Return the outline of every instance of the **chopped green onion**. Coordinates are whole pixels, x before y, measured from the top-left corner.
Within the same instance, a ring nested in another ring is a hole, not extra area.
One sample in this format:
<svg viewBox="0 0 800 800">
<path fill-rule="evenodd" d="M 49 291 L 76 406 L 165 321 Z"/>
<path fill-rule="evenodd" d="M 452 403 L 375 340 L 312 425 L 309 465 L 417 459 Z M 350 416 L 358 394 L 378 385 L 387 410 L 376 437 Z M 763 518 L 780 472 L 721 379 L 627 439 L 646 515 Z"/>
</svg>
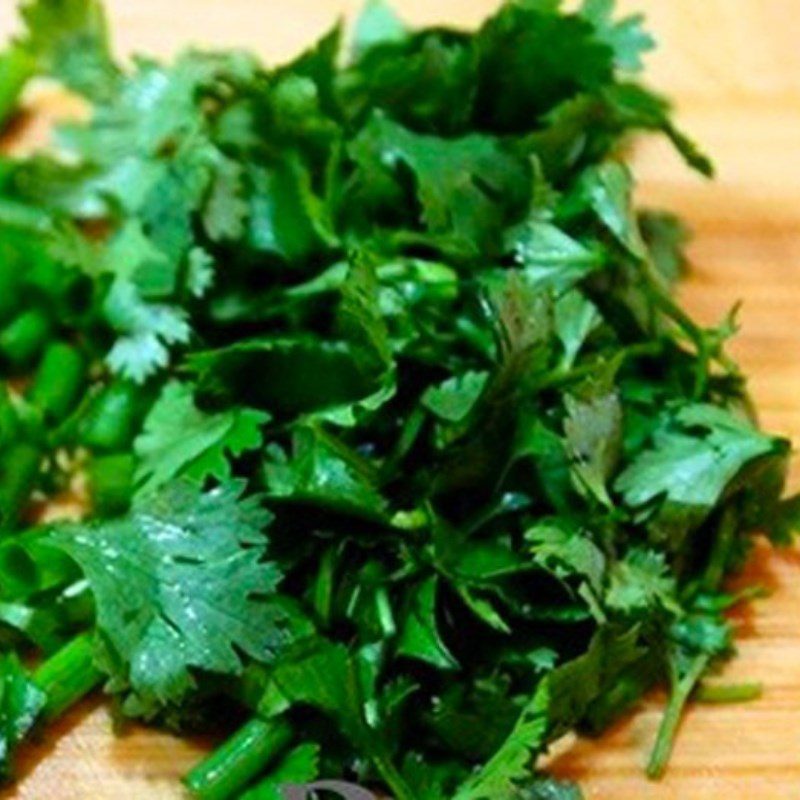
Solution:
<svg viewBox="0 0 800 800">
<path fill-rule="evenodd" d="M 89 485 L 92 508 L 99 516 L 107 517 L 124 512 L 129 506 L 133 494 L 134 486 L 135 459 L 132 455 L 123 453 L 95 458 L 90 464 L 88 470 Z"/>
<path fill-rule="evenodd" d="M 9 362 L 12 366 L 19 367 L 31 362 L 43 349 L 50 335 L 52 326 L 49 317 L 40 309 L 34 308 L 20 314 L 0 331 L 0 356 Z"/>
<path fill-rule="evenodd" d="M 42 451 L 35 446 L 25 443 L 21 443 L 12 446 L 0 455 L 0 528 L 7 530 L 15 526 L 36 485 L 40 472 L 42 460 Z"/>
<path fill-rule="evenodd" d="M 38 369 L 29 393 L 29 398 L 33 404 L 40 408 L 49 419 L 59 421 L 66 417 L 76 404 L 83 390 L 87 372 L 85 359 L 77 349 L 69 345 L 58 342 L 48 346 Z"/>
<path fill-rule="evenodd" d="M 33 674 L 33 680 L 46 694 L 48 698 L 44 713 L 46 719 L 54 719 L 89 693 L 101 680 L 101 674 L 94 665 L 93 656 L 93 644 L 90 634 L 83 634 L 72 641 L 42 664 Z"/>
<path fill-rule="evenodd" d="M 187 775 L 184 781 L 191 794 L 201 800 L 226 800 L 234 797 L 274 759 L 291 742 L 292 730 L 287 721 L 280 719 L 267 721 L 254 717 Z"/>
<path fill-rule="evenodd" d="M 82 423 L 81 443 L 95 450 L 114 451 L 128 447 L 135 435 L 137 422 L 141 414 L 143 393 L 141 388 L 127 381 L 116 381 L 103 390 L 92 402 Z"/>
</svg>

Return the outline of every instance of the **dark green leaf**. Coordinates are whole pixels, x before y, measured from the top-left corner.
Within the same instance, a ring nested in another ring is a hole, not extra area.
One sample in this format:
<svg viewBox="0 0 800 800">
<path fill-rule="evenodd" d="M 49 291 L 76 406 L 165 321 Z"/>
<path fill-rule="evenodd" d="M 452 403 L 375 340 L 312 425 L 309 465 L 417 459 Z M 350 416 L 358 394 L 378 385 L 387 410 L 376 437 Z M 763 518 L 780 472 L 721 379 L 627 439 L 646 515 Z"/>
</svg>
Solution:
<svg viewBox="0 0 800 800">
<path fill-rule="evenodd" d="M 438 580 L 434 577 L 413 588 L 410 593 L 411 603 L 407 610 L 404 624 L 400 632 L 397 648 L 398 654 L 422 660 L 442 669 L 456 669 L 458 665 L 442 640 L 438 631 L 436 610 Z"/>
<path fill-rule="evenodd" d="M 22 12 L 27 28 L 23 44 L 36 58 L 40 70 L 53 76 L 70 88 L 93 98 L 105 98 L 118 88 L 120 75 L 111 58 L 104 10 L 98 0 L 33 0 L 23 5 Z"/>
<path fill-rule="evenodd" d="M 195 406 L 192 388 L 186 384 L 171 382 L 165 386 L 158 400 L 145 420 L 142 432 L 135 442 L 134 448 L 139 460 L 137 475 L 141 492 L 151 491 L 182 475 L 202 481 L 208 476 L 223 481 L 231 476 L 230 459 L 260 446 L 262 441 L 260 429 L 269 419 L 267 414 L 243 408 L 215 413 L 205 413 Z M 180 427 L 176 428 L 175 421 L 180 419 Z"/>
<path fill-rule="evenodd" d="M 737 418 L 722 409 L 706 405 L 690 405 L 678 410 L 672 417 L 671 427 L 656 434 L 652 448 L 644 450 L 617 480 L 616 487 L 630 507 L 637 508 L 659 499 L 675 505 L 706 512 L 717 503 L 725 490 L 748 463 L 783 450 L 786 445 L 783 441 L 760 433 L 748 423 Z"/>
<path fill-rule="evenodd" d="M 279 610 L 264 598 L 274 592 L 280 574 L 274 564 L 262 562 L 265 543 L 263 531 L 270 518 L 255 498 L 241 499 L 242 484 L 229 483 L 202 494 L 193 484 L 177 482 L 135 504 L 129 516 L 116 520 L 69 526 L 56 530 L 52 541 L 74 558 L 85 572 L 96 598 L 100 638 L 124 667 L 122 674 L 115 675 L 115 689 L 128 684 L 146 705 L 178 701 L 194 686 L 193 668 L 224 674 L 240 674 L 242 652 L 261 660 L 270 660 L 285 639 Z"/>
</svg>

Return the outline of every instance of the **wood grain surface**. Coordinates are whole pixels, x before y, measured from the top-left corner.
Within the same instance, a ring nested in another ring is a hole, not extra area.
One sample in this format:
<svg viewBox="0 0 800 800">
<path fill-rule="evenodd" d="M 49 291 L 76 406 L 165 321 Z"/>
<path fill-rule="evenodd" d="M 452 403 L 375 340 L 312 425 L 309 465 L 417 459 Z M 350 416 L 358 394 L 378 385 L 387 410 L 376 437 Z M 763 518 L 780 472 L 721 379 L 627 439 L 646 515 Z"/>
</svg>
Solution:
<svg viewBox="0 0 800 800">
<path fill-rule="evenodd" d="M 697 235 L 691 252 L 696 270 L 683 291 L 686 303 L 703 322 L 716 323 L 737 300 L 743 300 L 742 331 L 732 350 L 747 371 L 764 426 L 800 440 L 800 53 L 800 0 L 632 0 L 621 3 L 626 9 L 646 11 L 662 47 L 650 60 L 650 81 L 676 98 L 682 123 L 716 156 L 721 177 L 712 184 L 689 175 L 662 142 L 642 141 L 636 152 L 641 201 L 678 210 L 693 224 Z M 648 699 L 641 711 L 596 742 L 563 742 L 550 761 L 558 774 L 580 779 L 588 797 L 604 800 L 702 800 L 721 797 L 760 800 L 800 798 L 800 552 L 772 554 L 761 548 L 749 572 L 774 593 L 739 616 L 740 656 L 726 671 L 731 680 L 762 680 L 766 689 L 762 700 L 744 706 L 692 708 L 683 726 L 669 772 L 660 784 L 647 783 L 641 770 L 657 724 L 661 698 Z M 108 714 L 98 702 L 78 709 L 22 755 L 23 781 L 1 797 L 34 800 L 153 800 L 182 797 L 177 780 L 209 743 L 178 740 L 139 728 L 114 738 Z M 107 0 L 119 52 L 141 51 L 169 55 L 188 43 L 249 47 L 273 62 L 289 56 L 326 28 L 337 15 L 354 11 L 358 0 Z M 489 0 L 399 0 L 397 5 L 409 21 L 475 23 L 495 5 Z M 0 39 L 16 28 L 13 0 L 0 0 Z M 791 483 L 800 487 L 800 461 L 795 459 Z"/>
</svg>

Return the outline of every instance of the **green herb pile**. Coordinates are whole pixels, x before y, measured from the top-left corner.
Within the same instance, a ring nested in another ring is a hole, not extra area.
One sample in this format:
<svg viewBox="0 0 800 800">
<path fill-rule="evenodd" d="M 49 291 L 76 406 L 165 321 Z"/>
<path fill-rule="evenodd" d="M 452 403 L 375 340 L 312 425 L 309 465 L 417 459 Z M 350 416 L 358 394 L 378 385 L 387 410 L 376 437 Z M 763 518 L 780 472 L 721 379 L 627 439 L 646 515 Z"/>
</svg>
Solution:
<svg viewBox="0 0 800 800">
<path fill-rule="evenodd" d="M 290 64 L 268 70 L 244 52 L 187 52 L 169 66 L 144 57 L 123 68 L 111 58 L 102 9 L 94 0 L 34 0 L 21 7 L 26 29 L 0 58 L 0 117 L 12 132 L 29 79 L 45 77 L 86 99 L 86 120 L 61 124 L 51 144 L 28 157 L 0 160 L 0 363 L 6 380 L 0 404 L 0 760 L 9 775 L 12 752 L 27 736 L 101 684 L 120 714 L 176 729 L 225 731 L 232 737 L 185 778 L 191 793 L 206 800 L 275 800 L 282 785 L 321 778 L 353 781 L 401 800 L 565 800 L 581 793 L 537 770 L 538 756 L 570 729 L 597 734 L 655 685 L 668 686 L 669 698 L 648 770 L 655 778 L 665 767 L 684 704 L 734 648 L 725 610 L 758 591 L 725 592 L 725 577 L 745 564 L 756 531 L 786 544 L 799 517 L 797 500 L 781 500 L 790 445 L 755 428 L 740 372 L 723 350 L 736 321 L 702 329 L 672 299 L 684 266 L 685 229 L 673 215 L 636 210 L 624 145 L 637 130 L 664 134 L 694 169 L 710 175 L 711 163 L 673 124 L 667 102 L 632 80 L 652 42 L 638 17 L 615 20 L 611 0 L 590 0 L 570 14 L 555 0 L 509 1 L 476 32 L 436 28 L 410 32 L 380 3 L 369 5 L 348 45 L 339 26 Z M 68 497 L 85 509 L 81 521 L 52 522 L 52 505 Z M 722 696 L 747 696 L 749 689 L 727 687 Z"/>
</svg>

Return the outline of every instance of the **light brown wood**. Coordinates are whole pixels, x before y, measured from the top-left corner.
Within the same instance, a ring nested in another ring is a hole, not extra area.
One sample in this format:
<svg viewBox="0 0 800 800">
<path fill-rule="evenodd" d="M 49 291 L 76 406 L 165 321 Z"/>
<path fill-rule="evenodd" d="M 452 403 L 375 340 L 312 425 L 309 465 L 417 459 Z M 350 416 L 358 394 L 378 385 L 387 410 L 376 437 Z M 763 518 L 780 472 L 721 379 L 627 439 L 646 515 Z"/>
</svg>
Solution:
<svg viewBox="0 0 800 800">
<path fill-rule="evenodd" d="M 690 176 L 661 142 L 642 142 L 636 156 L 642 201 L 676 209 L 692 222 L 698 234 L 691 253 L 697 267 L 683 294 L 688 305 L 703 322 L 714 323 L 738 300 L 743 300 L 742 333 L 732 349 L 751 378 L 751 389 L 766 427 L 800 440 L 800 49 L 800 8 L 797 0 L 625 0 L 625 8 L 646 11 L 663 47 L 651 60 L 651 82 L 676 96 L 683 123 L 717 158 L 721 178 L 712 184 Z M 581 779 L 588 797 L 603 800 L 702 800 L 719 797 L 773 800 L 800 796 L 800 553 L 771 554 L 762 547 L 749 573 L 774 593 L 737 617 L 741 655 L 726 672 L 730 680 L 762 680 L 766 689 L 762 700 L 745 706 L 693 708 L 683 726 L 669 773 L 659 785 L 642 778 L 642 766 L 654 733 L 661 697 L 648 700 L 642 712 L 614 728 L 599 742 L 566 743 L 552 762 L 558 774 Z M 30 800 L 147 800 L 182 796 L 176 780 L 203 750 L 203 742 L 180 742 L 161 734 L 137 730 L 122 738 L 113 738 L 107 713 L 99 704 L 79 709 L 48 734 L 42 745 L 24 751 L 22 783 L 2 797 Z M 171 54 L 187 43 L 246 46 L 273 60 L 287 57 L 324 29 L 338 13 L 354 11 L 357 0 L 108 0 L 119 50 Z M 408 20 L 473 23 L 494 6 L 489 0 L 406 0 L 398 3 Z M 13 0 L 1 0 L 0 36 L 14 28 Z M 800 462 L 796 458 L 791 483 L 800 486 Z"/>
</svg>

